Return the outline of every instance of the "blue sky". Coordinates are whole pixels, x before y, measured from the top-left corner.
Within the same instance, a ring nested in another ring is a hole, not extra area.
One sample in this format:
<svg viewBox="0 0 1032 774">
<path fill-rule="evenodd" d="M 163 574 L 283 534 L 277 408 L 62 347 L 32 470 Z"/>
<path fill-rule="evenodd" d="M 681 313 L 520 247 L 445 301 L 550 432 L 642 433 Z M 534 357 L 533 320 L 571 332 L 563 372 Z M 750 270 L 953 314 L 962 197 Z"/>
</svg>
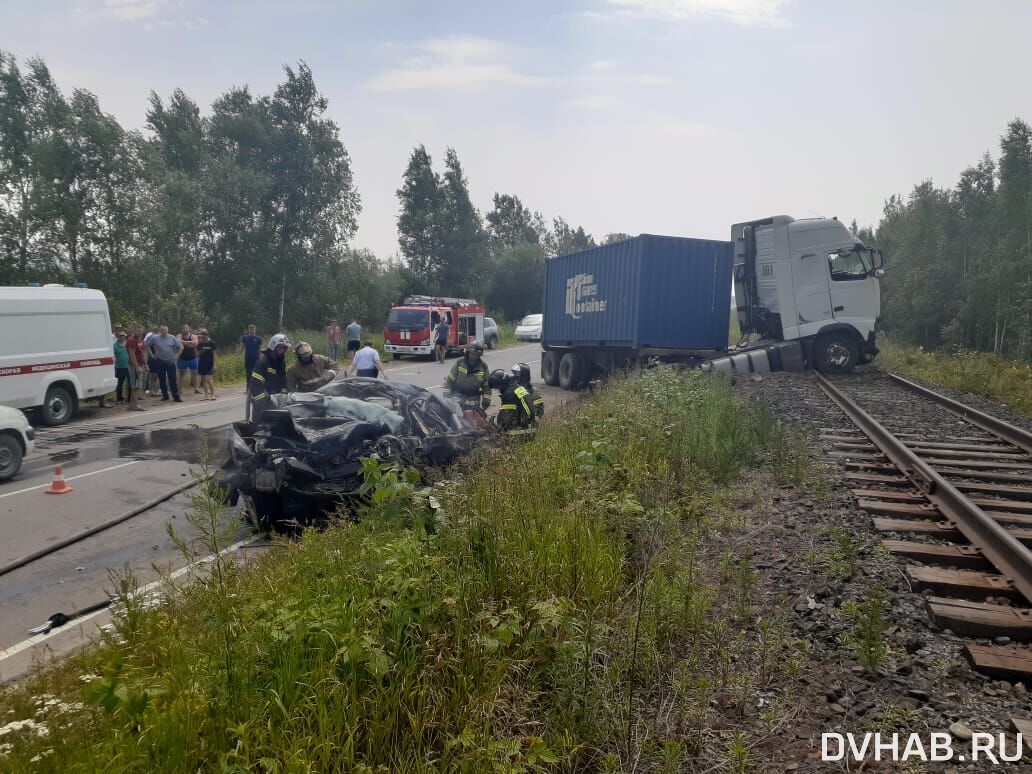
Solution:
<svg viewBox="0 0 1032 774">
<path fill-rule="evenodd" d="M 614 231 L 728 238 L 730 223 L 777 213 L 877 222 L 884 200 L 926 178 L 948 186 L 986 150 L 996 151 L 999 136 L 1015 115 L 1032 121 L 1027 31 L 1032 28 L 1032 3 L 1017 0 L 896 2 L 836 0 L 581 0 L 577 2 L 470 2 L 198 0 L 8 0 L 0 5 L 0 47 L 22 59 L 42 55 L 64 91 L 85 87 L 128 128 L 142 128 L 148 94 L 181 87 L 205 109 L 229 86 L 247 84 L 257 93 L 270 93 L 282 76 L 282 64 L 308 61 L 350 153 L 363 208 L 356 244 L 385 257 L 396 252 L 397 189 L 412 146 L 423 142 L 438 163 L 449 145 L 457 148 L 476 205 L 485 212 L 495 191 L 514 194 L 547 217 L 561 215 L 598 236 Z"/>
</svg>

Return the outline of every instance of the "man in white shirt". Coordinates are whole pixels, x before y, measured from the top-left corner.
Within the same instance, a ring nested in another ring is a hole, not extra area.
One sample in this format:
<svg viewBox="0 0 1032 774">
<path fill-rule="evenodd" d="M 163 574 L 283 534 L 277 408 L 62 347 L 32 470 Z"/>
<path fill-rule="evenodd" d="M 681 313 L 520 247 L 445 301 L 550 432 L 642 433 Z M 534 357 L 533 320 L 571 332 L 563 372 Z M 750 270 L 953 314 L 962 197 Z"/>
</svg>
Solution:
<svg viewBox="0 0 1032 774">
<path fill-rule="evenodd" d="M 358 350 L 355 354 L 349 371 L 349 375 L 356 375 L 366 377 L 376 377 L 378 373 L 386 377 L 378 352 L 372 345 L 372 341 L 366 341 L 362 349 Z"/>
</svg>

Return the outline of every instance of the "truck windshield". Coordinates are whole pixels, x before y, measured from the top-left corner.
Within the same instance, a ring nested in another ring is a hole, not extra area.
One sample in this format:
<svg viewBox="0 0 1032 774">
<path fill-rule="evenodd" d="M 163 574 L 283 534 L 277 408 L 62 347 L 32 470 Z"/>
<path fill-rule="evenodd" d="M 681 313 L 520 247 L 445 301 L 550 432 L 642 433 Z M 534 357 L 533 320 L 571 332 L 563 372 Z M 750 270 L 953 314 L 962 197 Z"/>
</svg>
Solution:
<svg viewBox="0 0 1032 774">
<path fill-rule="evenodd" d="M 867 277 L 872 267 L 870 263 L 870 256 L 863 253 L 867 251 L 850 250 L 839 250 L 828 254 L 831 277 L 833 281 L 846 281 L 862 279 Z"/>
<path fill-rule="evenodd" d="M 429 324 L 428 310 L 418 309 L 392 309 L 389 314 L 387 325 L 388 328 L 394 330 L 422 330 L 427 328 Z"/>
</svg>

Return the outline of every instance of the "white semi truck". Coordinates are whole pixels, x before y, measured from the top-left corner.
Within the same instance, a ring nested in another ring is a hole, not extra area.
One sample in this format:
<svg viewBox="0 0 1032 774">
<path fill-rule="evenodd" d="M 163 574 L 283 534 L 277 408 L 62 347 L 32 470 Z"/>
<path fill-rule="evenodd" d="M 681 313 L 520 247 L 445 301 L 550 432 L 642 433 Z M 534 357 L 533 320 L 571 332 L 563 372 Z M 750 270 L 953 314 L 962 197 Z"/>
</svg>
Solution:
<svg viewBox="0 0 1032 774">
<path fill-rule="evenodd" d="M 808 366 L 826 372 L 845 372 L 875 356 L 875 323 L 880 311 L 879 278 L 884 274 L 881 250 L 863 245 L 837 218 L 796 220 L 785 215 L 734 224 L 730 242 L 647 235 L 549 260 L 546 266 L 541 375 L 546 383 L 573 389 L 594 376 L 652 360 L 687 362 L 716 370 L 751 371 L 797 370 Z M 732 279 L 742 340 L 729 350 L 728 339 Z"/>
</svg>

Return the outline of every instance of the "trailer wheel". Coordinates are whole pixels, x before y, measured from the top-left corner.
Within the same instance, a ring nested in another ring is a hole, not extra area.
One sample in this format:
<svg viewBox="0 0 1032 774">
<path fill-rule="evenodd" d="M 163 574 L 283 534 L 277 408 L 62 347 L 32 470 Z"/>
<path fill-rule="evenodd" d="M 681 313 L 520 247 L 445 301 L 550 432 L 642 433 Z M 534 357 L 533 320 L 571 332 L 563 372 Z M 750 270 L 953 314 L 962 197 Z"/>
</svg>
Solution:
<svg viewBox="0 0 1032 774">
<path fill-rule="evenodd" d="M 559 386 L 559 371 L 560 357 L 559 353 L 551 351 L 546 351 L 542 353 L 541 366 L 541 375 L 545 384 L 549 386 Z"/>
<path fill-rule="evenodd" d="M 76 406 L 74 397 L 67 388 L 60 386 L 53 386 L 47 390 L 41 412 L 44 422 L 49 426 L 57 426 L 65 423 L 74 415 Z"/>
<path fill-rule="evenodd" d="M 859 361 L 859 347 L 854 337 L 846 333 L 837 332 L 824 335 L 817 340 L 814 351 L 817 369 L 823 373 L 849 373 Z"/>
<path fill-rule="evenodd" d="M 565 353 L 559 363 L 559 386 L 566 390 L 575 390 L 581 386 L 585 379 L 585 370 L 583 358 L 579 355 L 575 353 Z"/>
</svg>

